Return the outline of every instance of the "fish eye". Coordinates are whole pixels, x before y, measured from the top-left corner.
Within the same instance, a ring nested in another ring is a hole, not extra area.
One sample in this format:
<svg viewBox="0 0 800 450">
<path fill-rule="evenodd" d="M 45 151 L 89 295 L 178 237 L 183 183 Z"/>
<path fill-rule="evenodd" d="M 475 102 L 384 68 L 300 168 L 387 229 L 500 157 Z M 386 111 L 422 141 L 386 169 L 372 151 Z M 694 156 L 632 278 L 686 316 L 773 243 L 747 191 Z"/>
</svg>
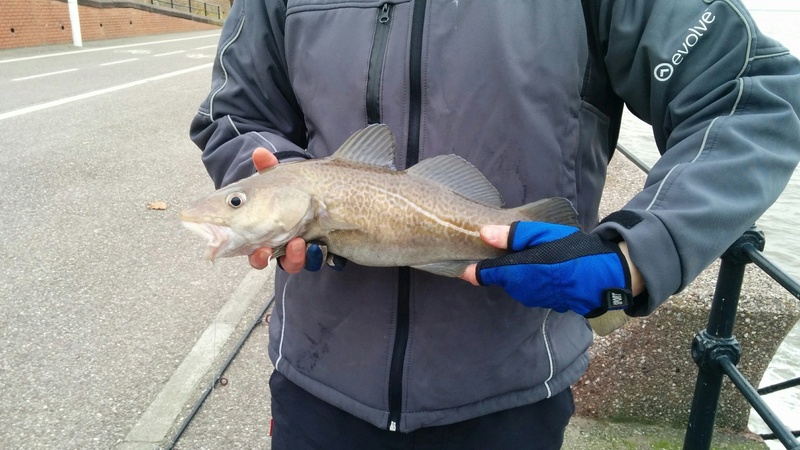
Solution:
<svg viewBox="0 0 800 450">
<path fill-rule="evenodd" d="M 228 195 L 226 201 L 229 206 L 233 208 L 237 208 L 243 205 L 246 201 L 246 197 L 244 193 L 236 192 Z"/>
</svg>

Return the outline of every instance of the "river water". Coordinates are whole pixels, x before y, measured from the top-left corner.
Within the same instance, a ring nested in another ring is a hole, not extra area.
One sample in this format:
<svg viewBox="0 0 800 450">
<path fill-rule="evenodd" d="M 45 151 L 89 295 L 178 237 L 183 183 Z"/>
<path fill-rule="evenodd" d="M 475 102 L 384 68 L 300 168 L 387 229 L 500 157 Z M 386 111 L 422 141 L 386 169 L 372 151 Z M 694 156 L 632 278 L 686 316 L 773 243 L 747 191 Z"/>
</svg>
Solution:
<svg viewBox="0 0 800 450">
<path fill-rule="evenodd" d="M 794 278 L 800 281 L 800 241 L 797 237 L 797 231 L 800 226 L 800 169 L 797 169 L 788 186 L 780 198 L 757 223 L 766 235 L 765 254 Z M 796 0 L 743 0 L 751 12 L 759 28 L 767 35 L 778 40 L 800 58 L 800 2 Z M 798 323 L 780 347 L 762 380 L 761 386 L 771 385 L 777 382 L 800 377 L 800 323 Z M 649 127 L 626 111 L 619 142 L 651 166 L 658 159 L 658 153 Z M 763 397 L 782 421 L 792 429 L 800 429 L 800 387 L 778 392 Z M 750 422 L 751 430 L 758 433 L 771 432 L 754 412 Z M 772 448 L 785 448 L 776 441 L 767 443 Z"/>
</svg>

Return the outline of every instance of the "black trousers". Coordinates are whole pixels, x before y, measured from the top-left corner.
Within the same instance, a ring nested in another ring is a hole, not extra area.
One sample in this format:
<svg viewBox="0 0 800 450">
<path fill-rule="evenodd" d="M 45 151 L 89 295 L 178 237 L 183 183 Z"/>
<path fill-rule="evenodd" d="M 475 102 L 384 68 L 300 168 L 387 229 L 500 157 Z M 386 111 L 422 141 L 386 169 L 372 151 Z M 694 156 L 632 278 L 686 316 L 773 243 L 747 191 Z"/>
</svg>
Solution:
<svg viewBox="0 0 800 450">
<path fill-rule="evenodd" d="M 273 422 L 272 429 L 272 450 L 291 450 L 426 449 L 490 450 L 495 449 L 514 449 L 553 450 L 561 448 L 565 429 L 574 411 L 573 397 L 570 389 L 537 403 L 495 413 L 455 424 L 418 429 L 410 433 L 393 432 L 376 427 L 320 400 L 297 386 L 275 370 L 270 380 Z"/>
</svg>

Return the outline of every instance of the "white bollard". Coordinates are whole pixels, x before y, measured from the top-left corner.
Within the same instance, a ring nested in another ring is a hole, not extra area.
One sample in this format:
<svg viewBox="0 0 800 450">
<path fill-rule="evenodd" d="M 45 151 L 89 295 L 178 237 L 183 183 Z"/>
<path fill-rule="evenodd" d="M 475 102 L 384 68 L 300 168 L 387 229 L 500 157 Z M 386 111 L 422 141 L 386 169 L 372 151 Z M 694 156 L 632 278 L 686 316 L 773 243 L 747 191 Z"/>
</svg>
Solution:
<svg viewBox="0 0 800 450">
<path fill-rule="evenodd" d="M 78 11 L 78 7 L 77 0 L 68 0 L 68 7 L 70 22 L 72 30 L 73 44 L 78 47 L 82 47 L 82 41 L 80 23 Z"/>
</svg>

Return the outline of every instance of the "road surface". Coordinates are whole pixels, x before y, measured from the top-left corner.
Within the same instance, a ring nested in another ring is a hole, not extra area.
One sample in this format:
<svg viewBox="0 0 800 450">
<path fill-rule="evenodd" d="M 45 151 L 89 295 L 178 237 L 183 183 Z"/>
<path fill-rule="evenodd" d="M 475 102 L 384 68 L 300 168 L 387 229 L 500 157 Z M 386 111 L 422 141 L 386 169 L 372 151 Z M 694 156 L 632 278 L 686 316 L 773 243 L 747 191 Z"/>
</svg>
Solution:
<svg viewBox="0 0 800 450">
<path fill-rule="evenodd" d="M 180 226 L 176 212 L 214 188 L 200 161 L 200 152 L 187 137 L 190 120 L 209 89 L 211 68 L 220 32 L 207 31 L 87 43 L 85 48 L 58 46 L 0 51 L 0 298 L 0 440 L 3 448 L 125 449 L 154 448 L 169 438 L 187 410 L 192 406 L 227 353 L 272 294 L 269 273 L 251 270 L 243 257 L 211 264 L 201 259 L 204 242 Z M 246 404 L 236 403 L 233 414 L 213 409 L 230 403 L 214 400 L 243 387 L 236 377 L 211 396 L 201 418 L 207 425 L 190 427 L 178 448 L 219 448 L 238 443 L 247 448 L 264 448 L 267 423 L 266 379 L 271 368 L 264 353 L 266 327 L 256 330 L 246 373 L 251 381 L 243 396 L 258 388 L 264 395 Z M 150 202 L 166 202 L 166 210 L 147 209 Z"/>
</svg>

